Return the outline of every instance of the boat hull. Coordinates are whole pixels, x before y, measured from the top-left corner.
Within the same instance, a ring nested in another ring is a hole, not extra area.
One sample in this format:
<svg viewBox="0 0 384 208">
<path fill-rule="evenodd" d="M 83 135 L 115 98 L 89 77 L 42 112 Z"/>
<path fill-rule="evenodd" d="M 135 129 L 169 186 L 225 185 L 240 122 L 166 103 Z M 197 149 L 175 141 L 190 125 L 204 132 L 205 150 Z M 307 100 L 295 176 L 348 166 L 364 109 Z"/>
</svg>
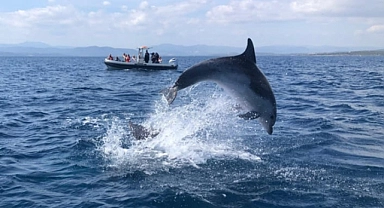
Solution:
<svg viewBox="0 0 384 208">
<path fill-rule="evenodd" d="M 174 70 L 178 68 L 178 64 L 176 63 L 163 64 L 161 63 L 145 63 L 127 62 L 117 61 L 105 59 L 104 62 L 108 69 L 114 69 L 112 70 L 121 69 L 139 69 L 158 70 L 170 70 L 174 69 Z"/>
</svg>

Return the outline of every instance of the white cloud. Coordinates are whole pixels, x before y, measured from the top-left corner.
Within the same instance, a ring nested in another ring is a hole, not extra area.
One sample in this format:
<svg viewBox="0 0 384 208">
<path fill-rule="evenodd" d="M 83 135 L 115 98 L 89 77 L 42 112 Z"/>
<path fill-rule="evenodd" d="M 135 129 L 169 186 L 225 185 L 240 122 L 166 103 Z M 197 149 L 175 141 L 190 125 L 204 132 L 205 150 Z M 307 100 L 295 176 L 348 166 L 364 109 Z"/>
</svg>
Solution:
<svg viewBox="0 0 384 208">
<path fill-rule="evenodd" d="M 169 31 L 168 28 L 172 28 L 176 30 L 180 27 L 184 27 L 184 25 L 189 24 L 196 24 L 204 17 L 198 16 L 195 19 L 195 15 L 189 15 L 197 11 L 204 6 L 205 0 L 190 0 L 188 1 L 178 2 L 168 5 L 164 5 L 156 6 L 146 1 L 140 3 L 137 8 L 129 10 L 127 5 L 122 7 L 122 13 L 119 13 L 119 18 L 123 19 L 120 28 L 130 26 L 136 26 L 130 30 L 134 30 L 147 29 L 147 33 L 153 31 L 157 34 L 165 34 L 165 31 Z"/>
<path fill-rule="evenodd" d="M 148 8 L 149 4 L 147 1 L 144 1 L 140 3 L 139 8 L 139 9 L 144 10 Z"/>
<path fill-rule="evenodd" d="M 148 21 L 147 16 L 147 14 L 143 12 L 139 11 L 132 11 L 130 15 L 129 21 L 131 25 L 132 26 L 136 26 L 144 24 Z"/>
<path fill-rule="evenodd" d="M 325 17 L 384 17 L 384 0 L 371 0 L 369 1 L 351 0 L 296 0 L 290 3 L 290 7 L 293 12 L 300 13 L 308 15 L 313 15 Z"/>
<path fill-rule="evenodd" d="M 370 27 L 366 30 L 368 33 L 371 33 L 384 34 L 384 24 L 380 25 L 374 25 Z"/>
<path fill-rule="evenodd" d="M 250 23 L 261 22 L 278 21 L 282 21 L 291 20 L 296 18 L 293 13 L 289 9 L 289 1 L 269 1 L 243 0 L 239 1 L 231 0 L 228 4 L 215 6 L 206 13 L 207 18 L 211 22 L 228 24 L 229 23 L 249 22 Z"/>
<path fill-rule="evenodd" d="M 128 11 L 128 6 L 127 5 L 123 5 L 122 7 L 121 5 L 121 10 L 125 12 Z"/>
<path fill-rule="evenodd" d="M 294 1 L 290 3 L 290 5 L 291 9 L 295 12 L 301 13 L 312 14 L 327 12 L 331 11 L 338 8 L 336 5 L 338 1 L 326 0 L 321 0 L 323 1 L 317 0 L 297 0 L 299 1 Z M 343 0 L 339 0 L 340 3 L 340 1 L 344 1 Z"/>
<path fill-rule="evenodd" d="M 2 14 L 0 14 L 0 23 L 10 26 L 21 27 L 32 27 L 48 25 L 57 25 L 70 24 L 77 20 L 76 17 L 76 12 L 74 8 L 69 6 L 64 6 L 59 5 L 55 6 L 48 6 L 44 8 L 36 8 L 29 10 L 20 10 L 13 12 Z"/>
<path fill-rule="evenodd" d="M 89 6 L 89 1 L 81 0 L 67 4 L 57 5 L 60 0 L 56 0 L 44 7 L 27 9 L 4 13 L 0 13 L 0 43 L 8 41 L 6 37 L 12 34 L 13 38 L 35 41 L 44 41 L 48 43 L 61 42 L 57 45 L 71 45 L 75 44 L 88 45 L 105 45 L 118 46 L 121 42 L 135 46 L 139 44 L 154 44 L 168 42 L 179 44 L 191 44 L 242 45 L 246 37 L 256 37 L 264 46 L 270 42 L 274 44 L 284 41 L 291 41 L 294 37 L 298 43 L 304 42 L 305 37 L 318 45 L 322 41 L 332 40 L 331 34 L 340 34 L 353 36 L 355 31 L 361 31 L 358 36 L 374 42 L 370 35 L 382 33 L 382 27 L 384 20 L 384 7 L 383 0 L 371 0 L 373 5 L 355 0 L 340 0 L 336 1 L 326 0 L 321 1 L 311 0 L 236 0 L 218 1 L 196 0 L 168 0 L 164 2 L 152 1 L 131 1 L 121 0 L 107 1 Z M 111 38 L 118 41 L 110 42 Z M 327 38 L 323 32 L 327 31 Z M 347 30 L 341 27 L 348 26 Z M 110 5 L 107 9 L 104 5 Z"/>
<path fill-rule="evenodd" d="M 247 22 L 251 23 L 260 22 L 281 21 L 302 20 L 317 20 L 320 18 L 327 20 L 337 17 L 341 18 L 350 17 L 359 18 L 378 17 L 384 18 L 384 0 L 378 0 L 365 1 L 355 0 L 294 0 L 290 1 L 286 0 L 274 0 L 270 1 L 266 0 L 232 0 L 225 4 L 217 5 L 210 9 L 206 14 L 209 21 L 217 23 L 232 23 Z"/>
</svg>

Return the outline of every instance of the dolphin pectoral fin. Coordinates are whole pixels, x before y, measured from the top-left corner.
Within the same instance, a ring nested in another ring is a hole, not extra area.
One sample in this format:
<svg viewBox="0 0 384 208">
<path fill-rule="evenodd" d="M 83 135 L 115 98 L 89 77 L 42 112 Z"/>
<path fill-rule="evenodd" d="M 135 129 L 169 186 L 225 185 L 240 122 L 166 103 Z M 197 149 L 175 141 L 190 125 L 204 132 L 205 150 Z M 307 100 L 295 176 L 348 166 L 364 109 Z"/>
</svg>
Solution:
<svg viewBox="0 0 384 208">
<path fill-rule="evenodd" d="M 256 119 L 260 117 L 260 114 L 255 111 L 252 111 L 248 112 L 244 114 L 240 114 L 239 117 L 244 119 L 247 120 L 251 120 Z"/>
<path fill-rule="evenodd" d="M 167 101 L 169 105 L 173 102 L 177 95 L 177 89 L 176 87 L 173 87 L 166 89 L 162 91 L 163 94 Z"/>
</svg>

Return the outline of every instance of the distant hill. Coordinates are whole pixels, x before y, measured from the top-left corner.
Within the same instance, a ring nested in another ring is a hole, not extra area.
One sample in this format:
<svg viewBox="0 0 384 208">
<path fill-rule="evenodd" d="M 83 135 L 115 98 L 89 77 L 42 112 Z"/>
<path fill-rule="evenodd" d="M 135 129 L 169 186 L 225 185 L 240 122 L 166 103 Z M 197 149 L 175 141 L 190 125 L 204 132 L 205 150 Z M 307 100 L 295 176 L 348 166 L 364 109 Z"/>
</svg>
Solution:
<svg viewBox="0 0 384 208">
<path fill-rule="evenodd" d="M 137 49 L 120 48 L 106 47 L 92 46 L 86 47 L 54 47 L 43 43 L 39 43 L 41 44 L 29 42 L 31 43 L 15 44 L 0 44 L 0 56 L 13 56 L 69 56 L 106 56 L 110 54 L 114 55 L 121 55 L 125 53 L 132 55 L 137 55 Z M 227 55 L 241 53 L 243 48 L 230 47 L 222 46 L 210 46 L 202 45 L 188 46 L 184 46 L 169 44 L 160 44 L 162 45 L 151 46 L 149 52 L 158 52 L 162 56 L 204 56 Z"/>
<path fill-rule="evenodd" d="M 24 43 L 14 44 L 0 44 L 0 48 L 5 47 L 23 47 L 40 48 L 50 48 L 51 46 L 47 44 L 40 42 L 22 42 Z"/>
<path fill-rule="evenodd" d="M 40 47 L 15 46 L 10 46 L 2 47 L 0 44 L 0 56 L 4 56 L 4 54 L 7 56 L 91 56 L 106 57 L 108 54 L 121 55 L 124 53 L 132 54 L 136 54 L 138 50 L 131 49 L 127 49 L 107 47 L 102 47 L 94 46 L 86 47 L 64 48 L 48 47 L 44 48 Z"/>
<path fill-rule="evenodd" d="M 109 54 L 121 56 L 124 52 L 131 55 L 137 54 L 137 49 L 91 46 L 87 47 L 81 47 L 51 46 L 47 44 L 39 42 L 25 42 L 18 44 L 0 44 L 0 56 L 82 56 L 105 57 Z M 380 55 L 384 50 L 360 50 L 357 48 L 337 47 L 329 46 L 263 46 L 259 47 L 255 46 L 255 51 L 257 55 L 268 55 L 273 54 L 277 55 L 286 54 L 310 54 L 325 55 L 330 54 L 350 55 L 354 54 L 369 55 Z M 216 46 L 200 45 L 185 46 L 170 44 L 159 44 L 151 47 L 150 52 L 157 52 L 162 56 L 221 56 L 232 55 L 242 53 L 245 49 L 245 45 L 242 47 Z M 342 52 L 344 51 L 353 51 L 351 52 Z"/>
</svg>

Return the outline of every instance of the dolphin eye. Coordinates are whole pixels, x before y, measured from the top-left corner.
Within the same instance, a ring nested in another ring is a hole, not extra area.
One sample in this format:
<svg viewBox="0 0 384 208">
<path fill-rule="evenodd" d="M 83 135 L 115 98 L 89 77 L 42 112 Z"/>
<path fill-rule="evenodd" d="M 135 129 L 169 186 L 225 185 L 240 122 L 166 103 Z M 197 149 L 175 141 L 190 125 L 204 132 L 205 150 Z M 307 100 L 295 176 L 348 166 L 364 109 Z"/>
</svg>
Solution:
<svg viewBox="0 0 384 208">
<path fill-rule="evenodd" d="M 274 117 L 273 115 L 269 117 L 271 118 L 269 119 L 272 119 L 273 121 Z"/>
</svg>

